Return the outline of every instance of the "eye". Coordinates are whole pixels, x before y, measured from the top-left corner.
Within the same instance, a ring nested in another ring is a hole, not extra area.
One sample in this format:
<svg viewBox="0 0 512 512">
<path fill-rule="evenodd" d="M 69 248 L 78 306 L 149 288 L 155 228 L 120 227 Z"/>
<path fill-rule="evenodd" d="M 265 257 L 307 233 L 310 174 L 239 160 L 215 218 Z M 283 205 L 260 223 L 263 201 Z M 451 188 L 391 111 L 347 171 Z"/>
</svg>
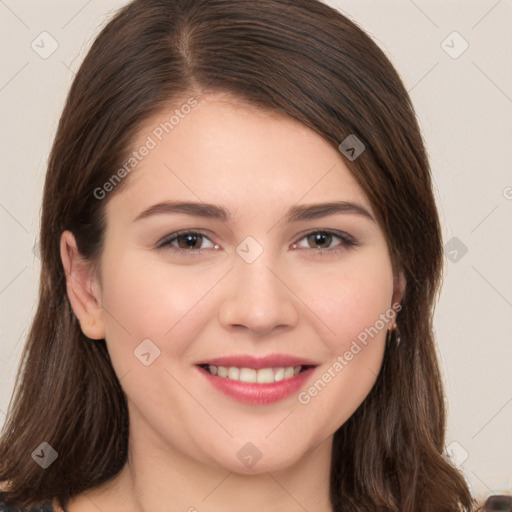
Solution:
<svg viewBox="0 0 512 512">
<path fill-rule="evenodd" d="M 343 232 L 328 230 L 317 230 L 306 233 L 300 240 L 306 240 L 306 244 L 317 245 L 321 247 L 304 247 L 312 249 L 317 253 L 335 253 L 357 245 L 357 241 L 349 235 Z M 331 245 L 336 238 L 342 242 L 333 247 Z M 300 244 L 297 242 L 293 244 L 293 248 L 301 248 Z"/>
<path fill-rule="evenodd" d="M 157 248 L 168 248 L 174 251 L 184 253 L 195 253 L 200 252 L 206 249 L 219 249 L 218 245 L 212 243 L 210 239 L 203 233 L 196 231 L 189 231 L 186 230 L 177 232 L 167 236 L 157 244 Z M 200 247 L 204 240 L 208 240 L 210 245 L 206 247 Z"/>
<path fill-rule="evenodd" d="M 331 253 L 336 253 L 347 249 L 358 244 L 351 236 L 343 232 L 328 230 L 315 230 L 307 233 L 291 246 L 295 249 L 312 249 L 315 254 Z M 214 244 L 206 234 L 199 231 L 184 230 L 170 234 L 157 243 L 156 248 L 168 250 L 183 254 L 195 255 L 211 249 L 220 249 L 219 245 Z M 307 244 L 321 246 L 319 247 L 302 247 L 299 242 L 305 240 Z M 336 239 L 342 242 L 332 246 Z M 206 240 L 209 245 L 201 247 Z"/>
</svg>

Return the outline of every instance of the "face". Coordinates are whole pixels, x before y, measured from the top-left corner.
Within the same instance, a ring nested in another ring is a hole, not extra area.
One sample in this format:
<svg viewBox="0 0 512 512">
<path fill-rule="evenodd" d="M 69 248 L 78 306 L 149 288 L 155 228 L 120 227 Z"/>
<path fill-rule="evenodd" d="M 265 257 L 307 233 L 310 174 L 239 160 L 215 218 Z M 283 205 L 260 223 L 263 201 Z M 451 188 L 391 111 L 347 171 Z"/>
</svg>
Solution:
<svg viewBox="0 0 512 512">
<path fill-rule="evenodd" d="M 353 413 L 372 389 L 381 365 L 392 304 L 397 298 L 387 243 L 367 199 L 347 169 L 343 156 L 316 133 L 290 118 L 264 112 L 221 96 L 206 96 L 168 134 L 155 131 L 173 112 L 161 112 L 141 130 L 133 149 L 139 149 L 151 139 L 156 143 L 126 178 L 126 187 L 106 199 L 107 227 L 95 294 L 102 307 L 97 312 L 112 362 L 128 400 L 132 439 L 158 446 L 159 451 L 240 473 L 254 473 L 287 468 L 326 441 Z M 254 466 L 245 461 L 259 452 L 262 457 Z M 213 375 L 199 364 L 215 366 Z M 196 203 L 196 207 L 175 205 L 182 202 Z M 267 382 L 235 382 L 240 378 Z M 337 202 L 338 208 L 317 206 Z"/>
</svg>

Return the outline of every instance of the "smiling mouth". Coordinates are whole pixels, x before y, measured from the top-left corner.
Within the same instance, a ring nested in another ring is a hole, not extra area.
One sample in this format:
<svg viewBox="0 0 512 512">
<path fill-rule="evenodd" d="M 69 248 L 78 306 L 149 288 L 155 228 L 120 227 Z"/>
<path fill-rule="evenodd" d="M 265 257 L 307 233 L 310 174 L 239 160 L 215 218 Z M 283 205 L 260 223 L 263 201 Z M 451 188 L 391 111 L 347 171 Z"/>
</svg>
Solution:
<svg viewBox="0 0 512 512">
<path fill-rule="evenodd" d="M 311 365 L 305 365 L 282 367 L 272 367 L 256 369 L 245 367 L 237 367 L 231 366 L 229 367 L 204 364 L 197 365 L 206 370 L 212 375 L 217 377 L 240 382 L 255 384 L 268 384 L 288 380 L 309 369 L 315 367 Z"/>
</svg>

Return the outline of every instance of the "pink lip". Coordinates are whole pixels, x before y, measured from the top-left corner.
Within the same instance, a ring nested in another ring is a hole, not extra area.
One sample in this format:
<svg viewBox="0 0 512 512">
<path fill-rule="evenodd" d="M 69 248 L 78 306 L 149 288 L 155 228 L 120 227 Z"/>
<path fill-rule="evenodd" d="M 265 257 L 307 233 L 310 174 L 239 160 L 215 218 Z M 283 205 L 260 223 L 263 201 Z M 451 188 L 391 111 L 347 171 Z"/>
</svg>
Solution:
<svg viewBox="0 0 512 512">
<path fill-rule="evenodd" d="M 238 355 L 208 359 L 197 364 L 198 369 L 214 387 L 227 395 L 236 399 L 241 402 L 253 405 L 272 403 L 283 399 L 300 389 L 313 372 L 317 364 L 309 360 L 286 354 L 272 354 L 261 357 L 257 357 L 249 355 Z M 212 375 L 209 371 L 202 367 L 207 365 L 222 366 L 227 368 L 231 367 L 260 369 L 265 368 L 294 367 L 299 366 L 306 367 L 301 373 L 291 378 L 277 382 L 267 384 L 247 383 L 231 380 L 227 378 Z"/>
<path fill-rule="evenodd" d="M 223 366 L 227 368 L 232 366 L 240 368 L 251 368 L 256 369 L 276 367 L 307 366 L 316 366 L 317 364 L 308 360 L 289 355 L 281 354 L 274 354 L 261 357 L 256 357 L 248 355 L 238 355 L 226 357 L 214 358 L 202 361 L 197 365 L 206 365 Z"/>
<path fill-rule="evenodd" d="M 212 375 L 209 371 L 202 367 L 198 366 L 200 373 L 205 376 L 214 387 L 225 394 L 243 403 L 254 405 L 261 405 L 273 403 L 283 399 L 298 391 L 312 374 L 315 367 L 310 367 L 293 377 L 282 381 L 266 384 L 248 383 L 232 380 L 222 377 Z"/>
</svg>

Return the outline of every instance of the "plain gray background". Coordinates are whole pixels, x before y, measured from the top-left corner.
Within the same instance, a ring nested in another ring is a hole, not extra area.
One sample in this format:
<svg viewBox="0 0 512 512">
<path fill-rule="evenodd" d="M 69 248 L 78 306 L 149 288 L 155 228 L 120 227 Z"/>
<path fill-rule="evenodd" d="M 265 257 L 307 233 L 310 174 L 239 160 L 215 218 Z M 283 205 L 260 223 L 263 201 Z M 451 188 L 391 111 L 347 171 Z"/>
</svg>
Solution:
<svg viewBox="0 0 512 512">
<path fill-rule="evenodd" d="M 512 174 L 510 165 L 512 149 L 512 0 L 446 1 L 408 0 L 340 0 L 326 2 L 350 17 L 372 36 L 394 63 L 412 97 L 430 156 L 445 244 L 446 267 L 443 291 L 436 310 L 435 325 L 449 406 L 447 452 L 462 469 L 476 496 L 512 489 Z M 88 0 L 44 1 L 0 0 L 0 38 L 2 61 L 0 72 L 0 138 L 1 142 L 0 233 L 2 244 L 0 272 L 0 425 L 3 424 L 27 330 L 34 312 L 39 275 L 39 262 L 36 248 L 41 197 L 46 161 L 63 103 L 73 76 L 96 34 L 115 10 L 127 2 L 119 0 Z"/>
</svg>

